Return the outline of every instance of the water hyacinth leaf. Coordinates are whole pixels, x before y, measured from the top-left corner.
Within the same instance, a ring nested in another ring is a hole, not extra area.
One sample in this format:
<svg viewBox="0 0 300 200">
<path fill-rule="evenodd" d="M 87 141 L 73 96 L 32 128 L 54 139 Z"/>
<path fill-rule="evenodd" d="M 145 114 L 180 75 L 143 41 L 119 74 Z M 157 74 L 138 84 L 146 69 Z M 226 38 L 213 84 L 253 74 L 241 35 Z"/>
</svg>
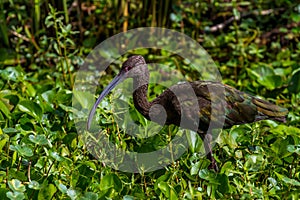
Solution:
<svg viewBox="0 0 300 200">
<path fill-rule="evenodd" d="M 300 145 L 288 145 L 287 148 L 288 151 L 292 153 L 296 153 L 296 154 L 300 155 Z"/>
<path fill-rule="evenodd" d="M 78 195 L 76 191 L 76 190 L 71 189 L 67 189 L 67 194 L 72 200 L 75 199 L 73 200 L 78 199 Z"/>
<path fill-rule="evenodd" d="M 281 180 L 287 184 L 296 186 L 300 186 L 300 182 L 294 179 L 289 178 L 283 175 L 276 172 L 275 173 L 279 180 Z"/>
<path fill-rule="evenodd" d="M 109 174 L 105 176 L 101 179 L 100 186 L 100 188 L 104 191 L 110 189 L 110 188 L 114 188 L 116 191 L 120 191 L 122 188 L 122 184 L 118 176 L 114 174 Z"/>
<path fill-rule="evenodd" d="M 201 169 L 199 172 L 199 177 L 205 180 L 209 181 L 210 182 L 208 183 L 219 184 L 218 180 L 216 178 L 216 174 L 211 171 L 207 169 Z"/>
<path fill-rule="evenodd" d="M 31 97 L 35 97 L 36 95 L 36 91 L 32 84 L 28 82 L 24 81 L 24 85 L 26 86 L 26 90 L 27 94 Z"/>
<path fill-rule="evenodd" d="M 21 155 L 24 156 L 29 157 L 33 156 L 33 153 L 32 149 L 27 146 L 22 146 L 17 144 L 15 145 L 10 145 L 10 150 L 12 150 L 17 152 Z"/>
<path fill-rule="evenodd" d="M 219 180 L 219 184 L 218 189 L 222 194 L 228 193 L 230 190 L 230 186 L 228 176 L 227 176 L 224 174 L 218 174 L 217 176 L 217 180 Z"/>
<path fill-rule="evenodd" d="M 258 81 L 261 85 L 265 86 L 266 88 L 270 90 L 274 90 L 276 88 L 281 87 L 283 83 L 282 78 L 281 76 L 277 75 L 272 75 L 270 76 L 264 76 L 259 78 Z"/>
<path fill-rule="evenodd" d="M 254 79 L 261 85 L 266 87 L 267 89 L 272 90 L 273 90 L 282 86 L 283 84 L 283 78 L 279 75 L 275 74 L 275 72 L 273 68 L 269 66 L 263 65 L 259 66 L 254 69 L 247 69 L 248 73 L 249 71 L 249 76 L 250 76 Z"/>
<path fill-rule="evenodd" d="M 96 193 L 90 192 L 86 192 L 85 191 L 84 196 L 81 197 L 80 200 L 97 200 L 98 198 L 98 194 Z"/>
<path fill-rule="evenodd" d="M 30 181 L 28 185 L 28 187 L 32 189 L 37 190 L 41 189 L 41 185 L 36 181 Z"/>
<path fill-rule="evenodd" d="M 17 179 L 12 179 L 12 180 L 8 182 L 9 188 L 15 192 L 25 192 L 26 190 L 25 186 L 22 184 L 22 182 Z"/>
<path fill-rule="evenodd" d="M 158 187 L 165 196 L 169 199 L 178 199 L 177 194 L 173 187 L 168 184 L 169 183 L 164 182 L 160 182 L 159 184 L 158 182 Z"/>
<path fill-rule="evenodd" d="M 271 149 L 276 153 L 279 158 L 283 158 L 288 156 L 292 154 L 292 153 L 287 150 L 287 148 L 289 144 L 289 140 L 287 139 L 278 138 L 271 146 Z"/>
<path fill-rule="evenodd" d="M 21 67 L 8 67 L 5 69 L 0 71 L 2 72 L 0 73 L 2 78 L 4 79 L 2 80 L 10 80 L 16 82 L 18 82 L 22 80 L 23 79 L 23 75 L 24 75 L 23 71 Z"/>
<path fill-rule="evenodd" d="M 1 152 L 3 148 L 9 140 L 9 136 L 6 134 L 1 133 L 1 127 L 0 130 L 0 152 Z"/>
<path fill-rule="evenodd" d="M 66 194 L 68 189 L 64 184 L 60 183 L 58 182 L 60 181 L 56 181 L 55 183 L 59 190 L 64 194 Z"/>
<path fill-rule="evenodd" d="M 33 117 L 39 121 L 41 121 L 43 113 L 42 109 L 39 104 L 36 103 L 32 101 L 24 100 L 25 101 L 21 101 L 18 105 L 19 109 L 24 112 L 28 114 Z"/>
<path fill-rule="evenodd" d="M 94 99 L 94 95 L 90 94 L 92 93 L 79 91 L 74 90 L 73 94 L 76 100 L 77 101 L 78 101 L 82 108 L 90 108 L 93 104 L 95 100 Z"/>
<path fill-rule="evenodd" d="M 43 185 L 38 194 L 38 199 L 52 199 L 53 195 L 57 192 L 57 188 L 52 184 L 48 184 L 46 180 L 43 184 Z"/>
<path fill-rule="evenodd" d="M 56 160 L 57 161 L 62 162 L 64 160 L 63 157 L 62 157 L 56 152 L 52 152 L 54 151 L 50 152 L 50 156 Z"/>
<path fill-rule="evenodd" d="M 48 141 L 45 135 L 35 135 L 37 136 L 33 135 L 30 135 L 29 138 L 30 141 L 36 144 L 41 145 L 47 145 L 48 143 Z"/>
<path fill-rule="evenodd" d="M 8 108 L 6 101 L 5 103 L 1 97 L 0 99 L 0 111 L 8 118 L 10 118 L 10 113 L 9 106 Z"/>
<path fill-rule="evenodd" d="M 7 198 L 11 199 L 12 200 L 21 200 L 25 199 L 25 197 L 24 193 L 18 192 L 7 192 L 6 194 Z"/>
<path fill-rule="evenodd" d="M 135 197 L 127 195 L 126 194 L 123 198 L 123 200 L 134 200 L 135 198 Z"/>
<path fill-rule="evenodd" d="M 6 128 L 2 129 L 3 133 L 9 134 L 13 134 L 21 132 L 20 131 L 14 128 Z"/>
<path fill-rule="evenodd" d="M 47 91 L 41 94 L 43 95 L 41 95 L 42 97 L 47 103 L 52 104 L 54 99 L 55 99 L 55 97 L 57 93 L 55 90 L 49 90 Z"/>
<path fill-rule="evenodd" d="M 197 162 L 194 164 L 193 163 L 191 169 L 190 174 L 192 175 L 196 175 L 199 171 L 201 162 L 199 161 Z"/>
<path fill-rule="evenodd" d="M 259 171 L 261 168 L 263 164 L 264 160 L 262 155 L 255 154 L 253 155 L 249 155 L 247 158 L 247 160 L 244 166 L 247 170 L 248 171 Z"/>
<path fill-rule="evenodd" d="M 295 73 L 294 73 L 289 83 L 288 88 L 289 92 L 294 93 L 295 93 L 295 94 L 300 92 L 300 70 L 299 70 Z"/>
</svg>

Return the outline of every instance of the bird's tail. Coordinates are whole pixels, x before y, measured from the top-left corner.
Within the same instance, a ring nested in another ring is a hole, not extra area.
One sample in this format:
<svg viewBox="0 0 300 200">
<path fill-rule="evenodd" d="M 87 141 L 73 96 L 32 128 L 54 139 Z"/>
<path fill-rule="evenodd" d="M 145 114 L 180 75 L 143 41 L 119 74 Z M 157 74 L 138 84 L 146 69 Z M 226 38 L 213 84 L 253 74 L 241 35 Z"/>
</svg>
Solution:
<svg viewBox="0 0 300 200">
<path fill-rule="evenodd" d="M 257 107 L 257 110 L 259 114 L 258 119 L 258 120 L 260 119 L 259 117 L 263 118 L 267 117 L 268 118 L 282 122 L 286 122 L 286 116 L 288 112 L 288 110 L 286 109 L 264 100 L 256 98 L 253 98 L 252 101 Z"/>
</svg>

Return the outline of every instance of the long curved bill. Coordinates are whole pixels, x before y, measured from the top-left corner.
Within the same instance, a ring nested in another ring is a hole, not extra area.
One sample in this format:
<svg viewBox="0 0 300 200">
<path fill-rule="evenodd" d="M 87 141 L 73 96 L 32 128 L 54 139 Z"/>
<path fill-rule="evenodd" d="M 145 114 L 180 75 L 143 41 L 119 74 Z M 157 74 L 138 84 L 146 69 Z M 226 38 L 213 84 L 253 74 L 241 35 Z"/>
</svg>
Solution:
<svg viewBox="0 0 300 200">
<path fill-rule="evenodd" d="M 120 72 L 111 82 L 102 92 L 95 103 L 90 111 L 88 118 L 87 125 L 87 130 L 89 130 L 91 125 L 92 120 L 95 113 L 96 109 L 103 98 L 117 85 L 124 80 L 124 73 Z"/>
</svg>

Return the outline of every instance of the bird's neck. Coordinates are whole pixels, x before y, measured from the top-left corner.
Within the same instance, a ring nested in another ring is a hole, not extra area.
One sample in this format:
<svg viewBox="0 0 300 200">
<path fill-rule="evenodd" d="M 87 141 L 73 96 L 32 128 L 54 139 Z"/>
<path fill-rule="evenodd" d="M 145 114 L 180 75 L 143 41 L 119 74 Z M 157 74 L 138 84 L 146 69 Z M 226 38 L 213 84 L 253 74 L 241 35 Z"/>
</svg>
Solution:
<svg viewBox="0 0 300 200">
<path fill-rule="evenodd" d="M 149 118 L 149 111 L 151 107 L 151 103 L 149 102 L 147 98 L 148 89 L 149 77 L 149 73 L 147 69 L 147 72 L 142 73 L 142 75 L 138 76 L 136 77 L 138 78 L 134 78 L 133 83 L 134 88 L 133 97 L 134 104 L 137 109 L 141 114 L 147 118 Z"/>
</svg>

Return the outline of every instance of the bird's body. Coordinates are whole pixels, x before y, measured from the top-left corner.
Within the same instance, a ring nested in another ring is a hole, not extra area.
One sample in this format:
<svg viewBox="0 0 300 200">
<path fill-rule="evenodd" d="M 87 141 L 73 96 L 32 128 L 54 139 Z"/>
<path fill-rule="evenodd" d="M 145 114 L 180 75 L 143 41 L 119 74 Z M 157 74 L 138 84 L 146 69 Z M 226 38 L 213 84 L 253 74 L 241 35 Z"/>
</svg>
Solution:
<svg viewBox="0 0 300 200">
<path fill-rule="evenodd" d="M 231 87 L 217 82 L 197 81 L 174 85 L 167 89 L 155 99 L 151 102 L 148 102 L 146 94 L 147 92 L 148 85 L 145 85 L 135 90 L 133 94 L 134 105 L 141 114 L 148 119 L 154 121 L 161 124 L 162 121 L 159 116 L 165 115 L 161 112 L 166 111 L 166 120 L 163 121 L 165 125 L 173 124 L 178 126 L 182 125 L 180 122 L 183 113 L 191 124 L 195 124 L 199 120 L 198 132 L 206 132 L 211 121 L 212 101 L 216 101 L 214 107 L 216 113 L 225 117 L 221 128 L 229 128 L 235 125 L 245 124 L 265 119 L 269 119 L 285 122 L 286 109 L 282 108 L 271 103 L 240 91 Z M 186 110 L 182 105 L 193 100 L 193 96 L 191 97 L 185 94 L 185 88 L 191 86 L 195 93 L 198 105 L 198 109 L 194 109 L 194 106 L 186 106 Z M 161 105 L 164 109 L 151 110 L 152 112 L 151 118 L 149 112 L 152 106 L 157 104 Z M 212 97 L 218 97 L 220 96 L 224 97 L 224 101 L 216 99 L 212 100 Z M 221 92 L 225 92 L 223 96 L 216 93 Z M 175 96 L 174 91 L 179 91 Z M 197 115 L 197 119 L 193 117 Z M 186 129 L 190 127 L 182 127 Z M 181 99 L 179 103 L 178 99 Z"/>
<path fill-rule="evenodd" d="M 167 89 L 151 102 L 148 101 L 147 96 L 149 78 L 149 74 L 145 60 L 142 56 L 133 56 L 123 63 L 122 69 L 118 75 L 101 94 L 91 111 L 88 120 L 88 130 L 98 104 L 116 85 L 126 78 L 133 78 L 133 85 L 134 89 L 133 98 L 134 104 L 137 110 L 145 117 L 150 120 L 163 125 L 168 125 L 173 124 L 187 129 L 196 130 L 204 140 L 205 135 L 209 135 L 208 128 L 212 122 L 219 128 L 229 128 L 234 125 L 249 123 L 265 119 L 270 119 L 285 122 L 285 117 L 288 111 L 287 110 L 269 102 L 255 97 L 218 82 L 199 81 L 189 82 L 174 85 Z M 216 169 L 216 165 L 212 156 L 211 147 L 207 143 L 206 148 L 209 158 L 212 162 L 212 167 Z"/>
</svg>

